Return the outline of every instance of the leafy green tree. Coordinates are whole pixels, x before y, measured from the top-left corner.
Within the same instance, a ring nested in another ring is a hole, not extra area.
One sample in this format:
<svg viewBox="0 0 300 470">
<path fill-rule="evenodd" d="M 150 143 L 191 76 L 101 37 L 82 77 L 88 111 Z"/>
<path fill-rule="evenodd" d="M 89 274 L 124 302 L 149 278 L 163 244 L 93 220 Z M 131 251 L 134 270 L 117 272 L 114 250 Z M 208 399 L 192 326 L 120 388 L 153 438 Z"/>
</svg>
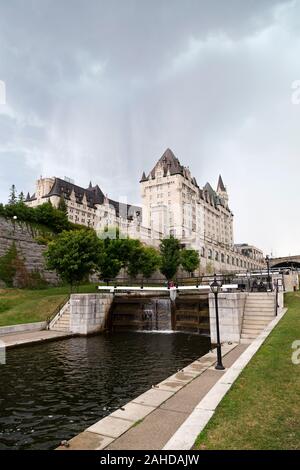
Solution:
<svg viewBox="0 0 300 470">
<path fill-rule="evenodd" d="M 49 243 L 48 248 L 45 253 L 48 269 L 52 269 L 56 271 L 64 281 L 70 284 L 72 290 L 73 285 L 79 284 L 83 280 L 99 265 L 99 261 L 103 253 L 103 242 L 98 239 L 94 231 L 82 229 L 75 231 L 64 231 L 53 241 Z"/>
<path fill-rule="evenodd" d="M 57 209 L 67 216 L 68 215 L 68 211 L 66 202 L 64 197 L 62 196 L 61 195 Z"/>
<path fill-rule="evenodd" d="M 11 186 L 9 199 L 8 203 L 9 205 L 13 205 L 16 204 L 17 200 L 16 192 L 16 188 L 14 184 Z"/>
<path fill-rule="evenodd" d="M 161 257 L 157 250 L 155 248 L 151 247 L 145 246 L 142 251 L 140 270 L 141 274 L 146 278 L 150 278 L 155 271 L 160 268 L 161 262 Z"/>
<path fill-rule="evenodd" d="M 196 250 L 190 249 L 183 249 L 181 252 L 180 258 L 180 262 L 183 269 L 190 274 L 194 272 L 199 266 L 200 261 L 199 254 Z"/>
<path fill-rule="evenodd" d="M 99 273 L 99 278 L 107 282 L 111 279 L 115 279 L 119 273 L 121 268 L 121 263 L 119 259 L 113 257 L 111 252 L 109 248 L 105 250 L 104 251 L 103 256 L 100 258 L 97 266 Z"/>
<path fill-rule="evenodd" d="M 54 208 L 50 201 L 38 206 L 34 209 L 34 213 L 35 221 L 39 223 L 47 226 L 53 229 L 55 233 L 59 233 L 65 230 L 70 230 L 71 226 L 66 215 L 58 209 Z"/>
<path fill-rule="evenodd" d="M 170 238 L 166 238 L 162 240 L 160 245 L 161 263 L 160 270 L 163 275 L 168 279 L 166 280 L 171 280 L 175 275 L 177 271 L 180 264 L 180 243 L 177 239 L 170 235 Z"/>
</svg>

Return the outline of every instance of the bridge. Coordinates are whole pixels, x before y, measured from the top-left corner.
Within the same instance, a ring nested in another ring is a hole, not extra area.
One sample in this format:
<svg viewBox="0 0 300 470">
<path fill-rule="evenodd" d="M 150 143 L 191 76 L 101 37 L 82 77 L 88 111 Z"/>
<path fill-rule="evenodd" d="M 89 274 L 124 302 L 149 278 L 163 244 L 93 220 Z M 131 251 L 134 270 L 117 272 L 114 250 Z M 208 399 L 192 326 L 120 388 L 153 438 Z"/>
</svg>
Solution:
<svg viewBox="0 0 300 470">
<path fill-rule="evenodd" d="M 295 256 L 290 256 L 275 258 L 271 258 L 270 261 L 270 267 L 273 268 L 291 268 L 300 269 L 300 255 L 293 255 Z"/>
</svg>

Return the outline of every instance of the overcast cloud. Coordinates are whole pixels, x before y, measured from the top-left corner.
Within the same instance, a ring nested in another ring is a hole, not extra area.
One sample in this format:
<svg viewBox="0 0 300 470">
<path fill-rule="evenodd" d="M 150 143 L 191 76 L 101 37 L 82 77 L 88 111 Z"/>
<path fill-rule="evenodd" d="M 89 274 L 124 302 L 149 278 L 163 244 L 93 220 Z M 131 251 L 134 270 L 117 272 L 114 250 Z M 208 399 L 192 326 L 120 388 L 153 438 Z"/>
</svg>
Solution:
<svg viewBox="0 0 300 470">
<path fill-rule="evenodd" d="M 252 243 L 275 255 L 300 254 L 299 183 L 300 161 L 300 105 L 292 104 L 293 82 L 300 79 L 300 1 L 268 0 L 187 1 L 181 0 L 0 0 L 0 79 L 6 83 L 6 105 L 0 103 L 0 201 L 6 202 L 11 184 L 15 183 L 19 191 L 32 192 L 38 175 L 72 177 L 78 185 L 88 186 L 90 180 L 99 184 L 104 192 L 114 199 L 127 196 L 129 202 L 140 203 L 138 182 L 143 171 L 149 172 L 166 148 L 170 147 L 182 163 L 189 166 L 201 186 L 208 181 L 215 187 L 220 172 L 228 189 L 231 207 L 235 215 L 235 241 Z"/>
</svg>

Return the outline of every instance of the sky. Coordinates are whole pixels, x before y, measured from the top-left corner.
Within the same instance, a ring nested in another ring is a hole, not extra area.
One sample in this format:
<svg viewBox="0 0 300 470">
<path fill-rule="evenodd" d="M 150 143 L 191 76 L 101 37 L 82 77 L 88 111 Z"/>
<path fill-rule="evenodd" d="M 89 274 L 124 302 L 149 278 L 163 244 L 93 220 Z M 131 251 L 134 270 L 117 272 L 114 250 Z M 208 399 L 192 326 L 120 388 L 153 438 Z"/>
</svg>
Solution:
<svg viewBox="0 0 300 470">
<path fill-rule="evenodd" d="M 230 206 L 234 214 L 234 234 L 236 243 L 249 242 L 276 256 L 300 254 L 299 182 L 300 178 L 300 0 L 217 0 L 52 0 L 0 0 L 0 201 L 7 202 L 10 186 L 14 183 L 19 191 L 34 193 L 36 179 L 40 176 L 66 176 L 75 180 L 76 184 L 87 188 L 90 180 L 112 199 L 127 198 L 129 203 L 141 204 L 139 180 L 144 170 L 147 174 L 166 149 L 171 148 L 182 164 L 188 166 L 201 187 L 208 181 L 215 187 L 220 173 L 228 190 Z"/>
</svg>

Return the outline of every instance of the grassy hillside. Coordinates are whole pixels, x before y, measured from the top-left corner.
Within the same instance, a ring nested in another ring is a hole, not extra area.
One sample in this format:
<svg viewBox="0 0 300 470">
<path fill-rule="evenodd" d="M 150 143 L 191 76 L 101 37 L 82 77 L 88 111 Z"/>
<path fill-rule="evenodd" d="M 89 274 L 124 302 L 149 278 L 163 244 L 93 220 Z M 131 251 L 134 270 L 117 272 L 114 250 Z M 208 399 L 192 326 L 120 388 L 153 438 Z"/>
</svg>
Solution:
<svg viewBox="0 0 300 470">
<path fill-rule="evenodd" d="M 16 289 L 0 289 L 0 326 L 4 326 L 25 323 L 45 321 L 66 298 L 69 292 L 69 286 L 65 287 L 57 287 L 38 290 Z M 80 293 L 89 292 L 96 292 L 96 286 L 92 284 L 80 286 L 79 291 Z"/>
</svg>

